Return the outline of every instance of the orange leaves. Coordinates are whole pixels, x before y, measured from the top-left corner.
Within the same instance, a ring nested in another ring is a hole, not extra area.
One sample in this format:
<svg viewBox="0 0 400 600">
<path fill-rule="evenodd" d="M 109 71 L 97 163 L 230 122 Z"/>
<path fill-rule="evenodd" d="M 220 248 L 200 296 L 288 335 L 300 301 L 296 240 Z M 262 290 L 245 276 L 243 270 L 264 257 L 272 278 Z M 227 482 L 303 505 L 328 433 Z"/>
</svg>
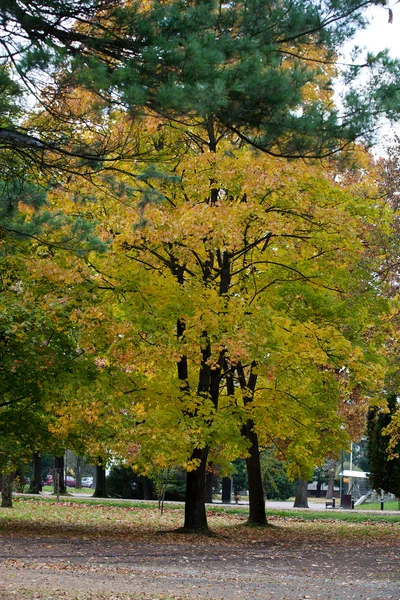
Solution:
<svg viewBox="0 0 400 600">
<path fill-rule="evenodd" d="M 280 161 L 238 144 L 224 132 L 214 131 L 219 141 L 215 152 L 211 152 L 207 131 L 199 125 L 172 126 L 150 115 L 133 123 L 132 141 L 147 152 L 162 135 L 163 147 L 157 149 L 157 168 L 121 163 L 121 176 L 99 175 L 94 184 L 74 182 L 64 206 L 89 218 L 103 239 L 110 242 L 107 254 L 92 254 L 74 265 L 61 258 L 44 260 L 34 276 L 43 276 L 64 290 L 60 297 L 76 303 L 69 317 L 86 357 L 95 367 L 96 385 L 73 389 L 83 406 L 81 413 L 68 398 L 68 384 L 59 423 L 72 430 L 67 416 L 79 423 L 79 431 L 90 424 L 93 447 L 105 447 L 141 470 L 173 463 L 195 468 L 188 460 L 194 447 L 209 446 L 226 461 L 248 450 L 240 435 L 242 423 L 251 418 L 263 445 L 280 441 L 295 475 L 344 443 L 343 422 L 356 424 L 363 413 L 365 389 L 377 394 L 384 370 L 370 329 L 376 315 L 386 307 L 375 304 L 366 251 L 372 224 L 384 227 L 387 216 L 380 202 L 363 192 L 362 178 L 335 172 L 335 167 Z M 256 361 L 258 385 L 249 399 L 238 383 L 237 367 L 241 363 L 246 371 Z M 210 388 L 199 391 L 199 369 L 218 380 L 212 403 Z M 347 402 L 356 382 L 363 386 L 363 396 Z M 121 136 L 128 135 L 128 124 L 123 117 L 115 123 Z M 64 203 L 64 191 L 52 198 L 57 203 Z M 336 376 L 341 369 L 350 374 L 347 379 Z M 127 169 L 135 170 L 136 180 L 129 179 Z M 372 182 L 364 183 L 370 192 Z M 352 403 L 357 410 L 346 410 Z"/>
<path fill-rule="evenodd" d="M 83 278 L 80 272 L 73 268 L 73 259 L 71 257 L 62 264 L 58 264 L 53 260 L 35 260 L 28 263 L 28 268 L 32 277 L 40 279 L 42 277 L 46 279 L 50 282 L 58 286 L 65 284 L 77 284 L 82 283 Z"/>
</svg>

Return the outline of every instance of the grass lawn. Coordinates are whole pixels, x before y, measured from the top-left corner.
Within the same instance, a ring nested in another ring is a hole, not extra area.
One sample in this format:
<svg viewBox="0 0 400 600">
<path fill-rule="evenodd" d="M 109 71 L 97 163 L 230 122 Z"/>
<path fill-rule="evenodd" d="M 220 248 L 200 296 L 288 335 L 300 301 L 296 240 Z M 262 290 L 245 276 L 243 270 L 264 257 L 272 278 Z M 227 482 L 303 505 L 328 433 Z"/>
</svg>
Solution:
<svg viewBox="0 0 400 600">
<path fill-rule="evenodd" d="M 93 495 L 95 489 L 91 488 L 81 488 L 67 487 L 67 492 L 72 494 L 74 493 L 81 494 L 85 494 L 89 496 Z M 54 489 L 52 485 L 44 485 L 42 489 L 43 492 L 51 493 L 53 494 L 54 493 Z M 25 486 L 24 491 L 24 492 L 28 494 L 29 486 Z"/>
<path fill-rule="evenodd" d="M 155 515 L 160 527 L 166 514 L 170 520 L 176 521 L 174 526 L 178 527 L 182 524 L 184 507 L 182 503 L 166 503 L 164 509 L 164 515 L 160 515 L 157 502 L 147 502 L 131 500 L 112 500 L 89 498 L 77 498 L 69 496 L 61 497 L 59 504 L 54 496 L 39 496 L 35 498 L 31 496 L 20 496 L 14 500 L 14 511 L 10 511 L 10 519 L 15 511 L 16 518 L 21 515 L 28 519 L 43 515 L 47 518 L 55 518 L 70 511 L 69 518 L 75 513 L 88 516 L 88 522 L 92 522 L 95 515 L 100 515 L 107 511 L 107 521 L 111 520 L 114 514 L 120 523 L 120 514 L 132 516 L 133 510 L 140 520 L 154 521 Z M 400 511 L 398 515 L 381 513 L 373 514 L 362 511 L 300 511 L 287 509 L 266 509 L 268 521 L 277 518 L 281 520 L 296 520 L 296 522 L 340 522 L 357 524 L 368 523 L 388 523 L 395 524 L 400 523 Z M 214 505 L 207 508 L 208 517 L 212 521 L 216 518 L 220 524 L 225 518 L 230 523 L 233 517 L 244 520 L 248 517 L 248 506 L 233 505 L 229 506 Z M 0 513 L 0 519 L 5 518 L 4 513 Z M 93 511 L 94 506 L 97 510 Z"/>
<path fill-rule="evenodd" d="M 356 510 L 380 510 L 381 506 L 380 501 L 378 502 L 371 502 L 355 507 Z M 387 511 L 395 511 L 400 510 L 400 501 L 396 500 L 392 500 L 394 501 L 385 501 L 384 504 L 384 510 Z"/>
</svg>

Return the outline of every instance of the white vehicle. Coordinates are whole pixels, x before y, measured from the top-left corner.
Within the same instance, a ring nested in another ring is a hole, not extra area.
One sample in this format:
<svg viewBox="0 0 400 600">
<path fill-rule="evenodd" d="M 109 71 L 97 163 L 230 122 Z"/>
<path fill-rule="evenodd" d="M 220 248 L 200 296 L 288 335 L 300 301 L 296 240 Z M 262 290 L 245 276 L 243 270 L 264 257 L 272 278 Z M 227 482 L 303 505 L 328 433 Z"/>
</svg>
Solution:
<svg viewBox="0 0 400 600">
<path fill-rule="evenodd" d="M 86 487 L 91 488 L 93 485 L 93 477 L 83 477 L 82 480 L 82 487 Z"/>
</svg>

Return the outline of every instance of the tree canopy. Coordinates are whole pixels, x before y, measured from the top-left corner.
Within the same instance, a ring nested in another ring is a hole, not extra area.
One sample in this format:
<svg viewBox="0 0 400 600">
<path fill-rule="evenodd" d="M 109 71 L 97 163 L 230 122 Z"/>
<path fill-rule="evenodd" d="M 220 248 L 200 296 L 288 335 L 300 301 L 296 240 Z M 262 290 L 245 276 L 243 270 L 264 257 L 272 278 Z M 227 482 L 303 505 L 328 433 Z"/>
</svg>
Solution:
<svg viewBox="0 0 400 600">
<path fill-rule="evenodd" d="M 382 293 L 382 269 L 390 249 L 392 211 L 376 184 L 377 174 L 369 157 L 356 140 L 371 143 L 380 114 L 397 120 L 399 64 L 384 52 L 360 64 L 340 65 L 340 46 L 365 24 L 365 8 L 387 2 L 291 0 L 223 4 L 213 0 L 152 2 L 7 0 L 0 9 L 2 59 L 0 108 L 1 208 L 0 250 L 8 263 L 14 246 L 20 265 L 3 278 L 5 298 L 1 348 L 7 361 L 18 356 L 9 376 L 4 372 L 4 404 L 1 415 L 26 409 L 8 387 L 21 372 L 29 375 L 20 389 L 49 433 L 89 451 L 95 461 L 112 453 L 141 471 L 170 464 L 184 466 L 188 473 L 186 527 L 205 528 L 204 479 L 208 463 L 216 462 L 225 473 L 236 456 L 246 457 L 250 491 L 250 521 L 263 524 L 265 515 L 259 459 L 260 447 L 276 445 L 292 476 L 304 478 L 315 464 L 335 453 L 362 428 L 368 403 L 380 401 L 385 365 L 381 323 L 390 312 L 387 295 Z M 340 103 L 333 102 L 333 84 L 340 75 L 347 83 Z M 24 96 L 37 102 L 29 111 L 24 104 Z M 361 70 L 370 75 L 360 84 Z"/>
<path fill-rule="evenodd" d="M 380 335 L 372 329 L 389 310 L 376 278 L 381 254 L 371 251 L 389 228 L 391 213 L 383 198 L 378 200 L 372 165 L 360 150 L 361 168 L 338 171 L 338 165 L 315 166 L 284 161 L 237 143 L 236 137 L 220 136 L 217 129 L 173 125 L 148 117 L 138 123 L 143 148 L 155 143 L 158 154 L 157 169 L 145 167 L 137 178 L 142 186 L 130 187 L 124 175 L 109 180 L 110 190 L 90 196 L 77 179 L 69 197 L 61 189 L 53 198 L 67 210 L 76 210 L 75 196 L 86 198 L 79 211 L 96 219 L 99 238 L 110 239 L 110 250 L 102 256 L 91 255 L 79 272 L 98 286 L 102 299 L 96 306 L 81 304 L 72 317 L 81 330 L 81 344 L 103 364 L 103 378 L 112 373 L 106 402 L 104 390 L 92 390 L 71 402 L 69 394 L 51 410 L 60 415 L 59 430 L 75 426 L 70 411 L 91 423 L 108 413 L 107 446 L 141 469 L 154 463 L 161 467 L 170 463 L 183 465 L 190 471 L 202 462 L 197 450 L 207 449 L 206 460 L 218 460 L 220 465 L 246 453 L 250 441 L 242 426 L 257 434 L 260 445 L 276 444 L 294 476 L 300 476 L 345 444 L 348 431 L 353 437 L 361 434 L 367 406 L 373 397 L 379 402 L 384 369 Z M 115 425 L 119 437 L 109 435 Z"/>
<path fill-rule="evenodd" d="M 4 62 L 12 68 L 30 91 L 35 92 L 42 106 L 58 114 L 57 103 L 60 94 L 69 94 L 78 85 L 83 86 L 134 115 L 146 109 L 179 120 L 212 118 L 229 131 L 269 153 L 286 157 L 321 156 L 336 152 L 360 136 L 371 141 L 377 118 L 381 113 L 396 119 L 398 112 L 398 64 L 385 53 L 370 55 L 363 61 L 340 67 L 338 57 L 342 44 L 367 23 L 365 12 L 368 6 L 386 6 L 386 0 L 357 1 L 351 0 L 318 2 L 314 0 L 284 0 L 280 2 L 236 2 L 225 4 L 214 0 L 122 3 L 117 0 L 57 1 L 48 2 L 8 0 L 1 5 L 0 20 L 3 32 L 0 40 Z M 0 138 L 5 144 L 31 146 L 40 144 L 34 129 L 7 126 L 0 129 Z M 340 109 L 331 102 L 332 85 L 340 69 L 346 79 L 346 88 Z M 362 88 L 356 81 L 361 70 L 368 70 L 370 77 Z M 45 145 L 50 148 L 63 146 L 63 140 L 47 138 Z M 310 86 L 318 89 L 312 100 L 306 97 Z"/>
</svg>

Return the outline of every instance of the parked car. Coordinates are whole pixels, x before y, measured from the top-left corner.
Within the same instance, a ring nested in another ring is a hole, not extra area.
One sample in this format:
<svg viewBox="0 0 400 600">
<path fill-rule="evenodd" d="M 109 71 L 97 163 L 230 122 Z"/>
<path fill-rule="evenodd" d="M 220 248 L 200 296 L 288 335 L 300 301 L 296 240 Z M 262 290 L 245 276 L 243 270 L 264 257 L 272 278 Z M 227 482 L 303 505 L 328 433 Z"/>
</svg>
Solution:
<svg viewBox="0 0 400 600">
<path fill-rule="evenodd" d="M 93 485 L 93 481 L 94 481 L 93 477 L 83 477 L 82 480 L 82 487 L 84 487 L 91 488 Z"/>
<path fill-rule="evenodd" d="M 45 477 L 47 478 L 42 478 L 42 485 L 52 485 L 53 481 L 53 478 L 51 474 L 50 474 Z"/>
<path fill-rule="evenodd" d="M 66 487 L 76 487 L 76 481 L 73 477 L 69 476 L 66 476 L 65 479 L 65 483 Z"/>
</svg>

